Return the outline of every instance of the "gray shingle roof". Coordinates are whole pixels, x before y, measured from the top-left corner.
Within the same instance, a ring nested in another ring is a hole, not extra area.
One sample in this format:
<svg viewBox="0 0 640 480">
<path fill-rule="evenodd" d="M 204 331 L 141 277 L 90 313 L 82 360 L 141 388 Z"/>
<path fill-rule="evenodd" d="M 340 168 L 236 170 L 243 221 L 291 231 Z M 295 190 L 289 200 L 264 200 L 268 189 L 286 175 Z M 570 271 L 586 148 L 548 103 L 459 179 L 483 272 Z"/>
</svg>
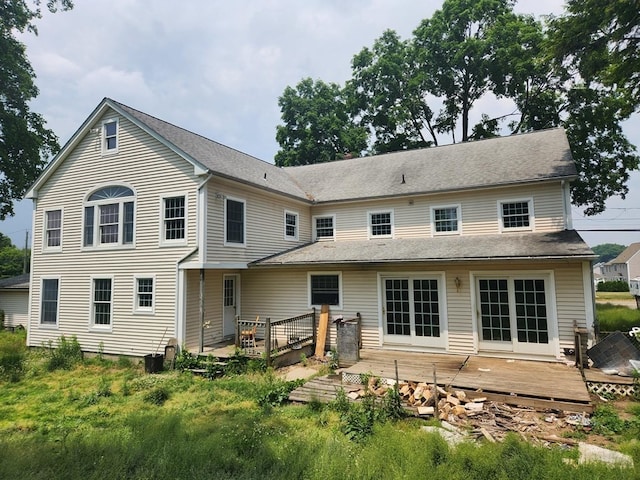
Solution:
<svg viewBox="0 0 640 480">
<path fill-rule="evenodd" d="M 219 143 L 129 107 L 113 100 L 107 99 L 111 104 L 125 112 L 177 148 L 189 157 L 208 169 L 213 173 L 231 179 L 288 195 L 301 199 L 308 200 L 307 195 L 284 170 L 272 164 Z"/>
<path fill-rule="evenodd" d="M 301 187 L 312 195 L 315 201 L 324 202 L 452 191 L 491 186 L 534 182 L 555 178 L 559 179 L 574 178 L 577 174 L 564 129 L 557 128 L 548 130 L 444 146 L 420 149 L 311 165 L 284 168 Z"/>
<path fill-rule="evenodd" d="M 28 289 L 30 280 L 30 274 L 26 273 L 18 276 L 7 278 L 0 279 L 0 289 Z"/>
<path fill-rule="evenodd" d="M 640 251 L 640 242 L 636 242 L 631 244 L 614 259 L 609 262 L 609 264 L 618 264 L 627 263 L 634 255 Z"/>
<path fill-rule="evenodd" d="M 524 259 L 596 258 L 593 251 L 587 246 L 578 233 L 572 230 L 551 233 L 504 234 L 475 236 L 455 236 L 427 238 L 365 240 L 357 241 L 316 242 L 253 262 L 250 266 L 303 265 L 317 264 L 425 262 Z"/>
</svg>

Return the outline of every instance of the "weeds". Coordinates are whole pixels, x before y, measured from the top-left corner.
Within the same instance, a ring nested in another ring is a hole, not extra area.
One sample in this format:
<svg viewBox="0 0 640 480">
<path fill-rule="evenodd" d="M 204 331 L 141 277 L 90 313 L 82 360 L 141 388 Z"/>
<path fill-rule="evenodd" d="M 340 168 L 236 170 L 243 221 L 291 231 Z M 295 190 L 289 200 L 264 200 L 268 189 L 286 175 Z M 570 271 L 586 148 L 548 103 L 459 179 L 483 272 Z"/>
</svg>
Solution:
<svg viewBox="0 0 640 480">
<path fill-rule="evenodd" d="M 16 333 L 0 332 L 0 379 L 5 379 L 11 382 L 18 382 L 24 374 L 27 356 L 27 349 L 25 339 L 25 335 L 21 333 Z"/>
<path fill-rule="evenodd" d="M 596 314 L 600 330 L 612 332 L 617 331 L 628 332 L 633 326 L 640 326 L 640 310 L 626 307 L 609 303 L 596 303 Z"/>
<path fill-rule="evenodd" d="M 145 402 L 153 405 L 162 406 L 170 398 L 170 394 L 167 388 L 163 386 L 159 386 L 154 388 L 145 394 L 143 398 Z"/>
<path fill-rule="evenodd" d="M 65 370 L 69 370 L 75 365 L 83 360 L 83 356 L 80 344 L 75 336 L 72 336 L 69 341 L 63 334 L 58 340 L 56 348 L 53 348 L 51 340 L 49 343 L 49 357 L 46 363 L 46 369 L 49 371 L 53 371 L 61 369 Z"/>
</svg>

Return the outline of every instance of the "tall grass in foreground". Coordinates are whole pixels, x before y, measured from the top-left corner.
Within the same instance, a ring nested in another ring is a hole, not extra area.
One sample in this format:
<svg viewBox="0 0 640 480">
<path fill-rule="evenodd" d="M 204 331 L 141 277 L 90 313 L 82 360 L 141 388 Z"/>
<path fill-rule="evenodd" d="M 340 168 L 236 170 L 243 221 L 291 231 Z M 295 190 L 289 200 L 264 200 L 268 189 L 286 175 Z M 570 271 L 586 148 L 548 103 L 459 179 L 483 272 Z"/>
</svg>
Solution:
<svg viewBox="0 0 640 480">
<path fill-rule="evenodd" d="M 630 330 L 635 326 L 640 326 L 640 310 L 626 307 L 609 303 L 596 303 L 596 314 L 601 331 L 620 331 L 625 332 Z"/>
</svg>

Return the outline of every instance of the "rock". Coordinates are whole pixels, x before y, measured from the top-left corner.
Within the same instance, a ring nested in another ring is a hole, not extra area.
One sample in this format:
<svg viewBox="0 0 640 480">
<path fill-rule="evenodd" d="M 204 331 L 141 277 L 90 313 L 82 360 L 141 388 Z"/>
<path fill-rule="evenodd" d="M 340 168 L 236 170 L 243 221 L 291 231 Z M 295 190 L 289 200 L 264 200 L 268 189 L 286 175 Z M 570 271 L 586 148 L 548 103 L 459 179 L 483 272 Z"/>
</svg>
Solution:
<svg viewBox="0 0 640 480">
<path fill-rule="evenodd" d="M 632 457 L 618 452 L 582 442 L 579 442 L 578 447 L 580 456 L 578 462 L 581 464 L 593 462 L 602 462 L 604 463 L 633 468 L 634 465 Z"/>
<path fill-rule="evenodd" d="M 435 433 L 439 435 L 451 446 L 455 446 L 466 441 L 468 439 L 458 432 L 454 432 L 438 427 L 428 426 L 424 426 L 420 428 L 427 433 Z"/>
</svg>

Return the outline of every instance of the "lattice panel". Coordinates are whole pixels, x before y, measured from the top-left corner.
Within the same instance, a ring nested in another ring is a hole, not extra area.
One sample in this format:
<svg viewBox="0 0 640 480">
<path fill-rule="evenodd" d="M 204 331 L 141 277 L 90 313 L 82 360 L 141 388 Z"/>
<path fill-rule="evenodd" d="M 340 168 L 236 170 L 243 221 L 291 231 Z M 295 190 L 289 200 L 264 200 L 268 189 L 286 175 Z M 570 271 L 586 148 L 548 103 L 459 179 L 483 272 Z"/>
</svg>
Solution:
<svg viewBox="0 0 640 480">
<path fill-rule="evenodd" d="M 611 396 L 633 396 L 636 387 L 633 385 L 626 385 L 609 383 L 591 382 L 587 382 L 587 387 L 589 392 L 600 395 Z"/>
<path fill-rule="evenodd" d="M 356 384 L 362 384 L 362 379 L 360 374 L 350 373 L 346 372 L 342 372 L 342 381 L 343 383 Z"/>
</svg>

